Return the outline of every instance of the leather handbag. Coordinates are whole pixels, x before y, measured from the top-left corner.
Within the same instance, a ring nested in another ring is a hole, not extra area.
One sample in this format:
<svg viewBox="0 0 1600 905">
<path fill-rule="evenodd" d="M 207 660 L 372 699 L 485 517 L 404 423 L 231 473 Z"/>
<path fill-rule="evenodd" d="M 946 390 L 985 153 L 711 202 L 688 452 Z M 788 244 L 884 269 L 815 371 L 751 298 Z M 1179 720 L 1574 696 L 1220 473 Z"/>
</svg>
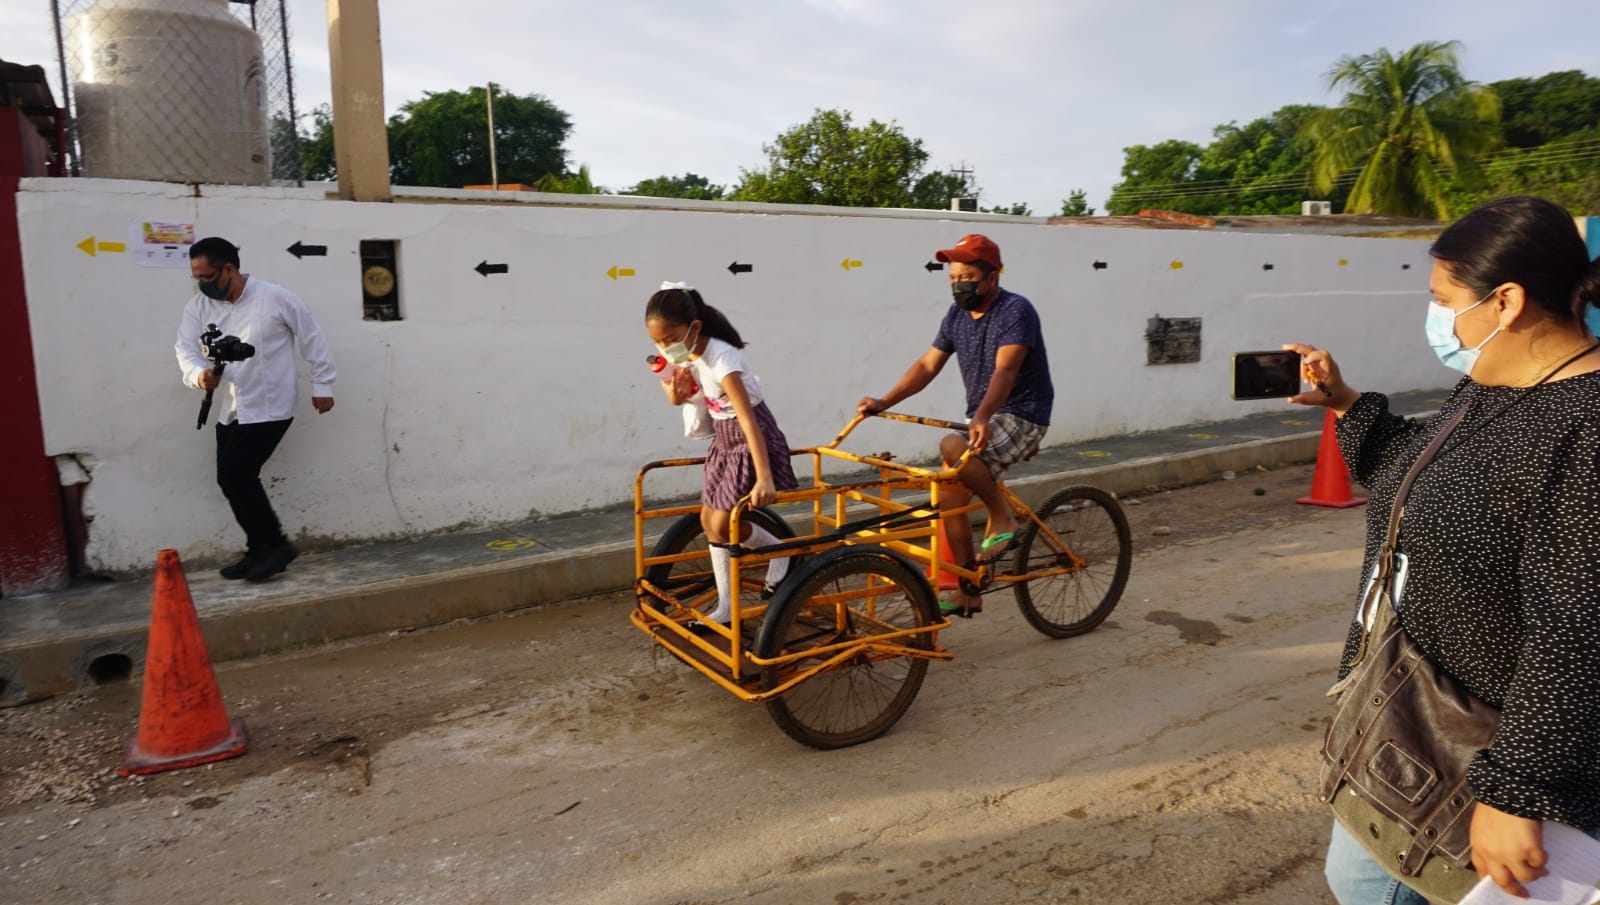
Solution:
<svg viewBox="0 0 1600 905">
<path fill-rule="evenodd" d="M 1393 876 L 1435 903 L 1456 903 L 1479 881 L 1470 854 L 1470 817 L 1477 800 L 1466 781 L 1467 766 L 1479 750 L 1491 745 L 1500 712 L 1475 698 L 1425 656 L 1399 624 L 1394 607 L 1395 553 L 1405 498 L 1415 478 L 1462 419 L 1464 409 L 1437 434 L 1403 479 L 1391 512 L 1386 540 L 1378 555 L 1377 574 L 1364 595 L 1362 613 L 1365 630 L 1350 672 L 1328 693 L 1339 697 L 1338 707 L 1325 736 L 1319 798 L 1331 806 L 1337 820 Z"/>
</svg>

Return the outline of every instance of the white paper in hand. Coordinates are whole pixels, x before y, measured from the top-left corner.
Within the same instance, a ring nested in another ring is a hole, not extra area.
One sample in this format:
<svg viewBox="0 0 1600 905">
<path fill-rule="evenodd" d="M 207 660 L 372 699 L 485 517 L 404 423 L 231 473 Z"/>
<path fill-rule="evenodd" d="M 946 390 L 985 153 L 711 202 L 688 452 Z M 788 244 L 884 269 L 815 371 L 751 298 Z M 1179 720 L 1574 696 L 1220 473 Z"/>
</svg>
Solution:
<svg viewBox="0 0 1600 905">
<path fill-rule="evenodd" d="M 1546 821 L 1543 825 L 1543 843 L 1549 858 L 1546 876 L 1524 885 L 1532 896 L 1527 899 L 1514 898 L 1503 891 L 1488 878 L 1484 879 L 1461 901 L 1459 905 L 1596 905 L 1600 900 L 1600 842 L 1569 826 Z"/>
</svg>

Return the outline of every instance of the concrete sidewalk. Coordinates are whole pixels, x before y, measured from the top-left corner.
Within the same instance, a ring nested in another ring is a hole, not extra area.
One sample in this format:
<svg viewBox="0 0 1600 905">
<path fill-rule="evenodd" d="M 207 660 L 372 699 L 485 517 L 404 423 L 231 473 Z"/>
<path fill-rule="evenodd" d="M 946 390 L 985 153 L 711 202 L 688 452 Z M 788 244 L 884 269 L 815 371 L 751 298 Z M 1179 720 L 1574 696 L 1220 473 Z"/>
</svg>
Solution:
<svg viewBox="0 0 1600 905">
<path fill-rule="evenodd" d="M 281 578 L 259 585 L 224 580 L 211 568 L 189 570 L 188 579 L 212 660 L 223 661 L 384 632 L 417 628 L 626 588 L 634 581 L 632 511 L 621 508 L 502 527 L 303 554 Z M 1317 457 L 1321 411 L 1287 408 L 1233 420 L 1052 447 L 1010 471 L 1006 483 L 1032 506 L 1069 484 L 1090 484 L 1118 494 L 1209 480 L 1224 472 L 1308 462 Z M 64 591 L 0 600 L 0 706 L 13 705 L 128 676 L 142 670 L 153 588 L 150 578 L 125 581 L 81 581 Z M 1395 411 L 1417 413 L 1435 410 L 1446 389 L 1392 395 Z"/>
</svg>

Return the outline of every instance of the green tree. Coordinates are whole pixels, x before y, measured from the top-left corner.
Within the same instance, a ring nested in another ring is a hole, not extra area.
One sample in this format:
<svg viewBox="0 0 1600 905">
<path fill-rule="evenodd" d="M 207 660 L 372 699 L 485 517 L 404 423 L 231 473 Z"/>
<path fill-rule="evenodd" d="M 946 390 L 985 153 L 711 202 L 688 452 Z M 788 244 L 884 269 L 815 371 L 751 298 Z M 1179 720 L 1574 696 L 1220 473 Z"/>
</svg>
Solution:
<svg viewBox="0 0 1600 905">
<path fill-rule="evenodd" d="M 1550 73 L 1535 79 L 1519 78 L 1493 82 L 1490 86 L 1502 100 L 1502 128 L 1506 145 L 1513 148 L 1531 148 L 1594 129 L 1600 122 L 1600 78 L 1592 78 L 1577 70 Z"/>
<path fill-rule="evenodd" d="M 304 171 L 304 179 L 312 181 L 335 181 L 337 177 L 333 138 L 332 111 L 328 104 L 324 104 L 311 111 L 312 131 L 300 133 L 300 145 Z"/>
<path fill-rule="evenodd" d="M 1210 216 L 1296 213 L 1310 192 L 1310 173 L 1315 144 L 1303 134 L 1305 124 L 1322 109 L 1311 105 L 1289 105 L 1243 126 L 1233 122 L 1215 127 L 1212 142 L 1204 148 L 1190 142 L 1169 141 L 1153 146 L 1135 146 L 1125 150 L 1124 181 L 1115 186 L 1107 207 L 1111 214 L 1131 214 L 1153 207 Z M 1343 186 L 1333 188 L 1334 196 L 1342 198 Z"/>
<path fill-rule="evenodd" d="M 980 208 L 981 212 L 986 213 L 1019 216 L 1031 216 L 1031 211 L 1026 203 L 1019 202 L 1011 205 L 1002 205 L 984 208 Z"/>
<path fill-rule="evenodd" d="M 682 176 L 661 176 L 641 181 L 629 189 L 624 190 L 619 194 L 697 200 L 721 200 L 726 194 L 726 187 L 709 183 L 707 178 L 691 173 L 686 173 Z"/>
<path fill-rule="evenodd" d="M 1341 58 L 1327 74 L 1329 90 L 1345 90 L 1341 105 L 1321 111 L 1307 123 L 1308 134 L 1316 143 L 1312 180 L 1317 191 L 1329 191 L 1344 172 L 1360 167 L 1343 209 L 1346 213 L 1371 213 L 1444 219 L 1448 217 L 1447 176 L 1468 185 L 1477 174 L 1477 159 L 1496 143 L 1500 103 L 1492 90 L 1463 78 L 1459 69 L 1458 42 L 1424 42 L 1393 56 L 1385 47 L 1369 55 Z"/>
<path fill-rule="evenodd" d="M 905 207 L 924 209 L 948 209 L 952 198 L 978 197 L 982 191 L 966 176 L 944 171 L 932 171 L 921 176 L 912 188 L 910 201 Z"/>
<path fill-rule="evenodd" d="M 898 125 L 871 120 L 866 126 L 854 126 L 849 111 L 817 109 L 811 119 L 779 135 L 773 143 L 762 147 L 768 159 L 765 170 L 742 170 L 742 180 L 729 196 L 737 200 L 798 204 L 822 204 L 862 207 L 947 207 L 949 180 L 942 174 L 923 174 L 929 156 L 919 139 L 908 137 Z"/>
<path fill-rule="evenodd" d="M 575 173 L 560 175 L 548 173 L 531 183 L 538 191 L 553 193 L 580 194 L 610 194 L 606 188 L 594 184 L 587 164 L 582 164 Z"/>
<path fill-rule="evenodd" d="M 480 86 L 463 91 L 426 92 L 421 100 L 406 102 L 388 123 L 392 181 L 398 185 L 457 187 L 470 184 L 490 184 L 491 178 L 485 90 Z M 494 100 L 495 140 L 499 182 L 533 184 L 546 175 L 567 176 L 565 143 L 572 126 L 569 115 L 538 94 L 522 96 L 497 91 Z"/>
<path fill-rule="evenodd" d="M 1136 145 L 1124 149 L 1125 161 L 1122 170 L 1123 181 L 1114 185 L 1107 203 L 1108 212 L 1115 215 L 1135 214 L 1149 206 L 1200 213 L 1192 208 L 1197 204 L 1176 190 L 1195 180 L 1203 149 L 1195 143 L 1178 140 L 1168 140 L 1152 146 Z"/>
<path fill-rule="evenodd" d="M 1059 216 L 1070 217 L 1088 217 L 1094 215 L 1095 209 L 1087 204 L 1086 191 L 1081 189 L 1075 189 L 1070 193 L 1068 198 L 1063 200 Z"/>
</svg>

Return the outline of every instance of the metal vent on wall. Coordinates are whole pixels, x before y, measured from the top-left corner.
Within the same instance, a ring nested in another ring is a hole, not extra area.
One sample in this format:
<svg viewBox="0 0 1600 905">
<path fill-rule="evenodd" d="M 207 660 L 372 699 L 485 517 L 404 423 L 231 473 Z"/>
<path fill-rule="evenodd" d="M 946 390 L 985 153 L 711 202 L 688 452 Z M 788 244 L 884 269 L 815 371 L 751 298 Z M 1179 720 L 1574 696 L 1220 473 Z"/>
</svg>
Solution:
<svg viewBox="0 0 1600 905">
<path fill-rule="evenodd" d="M 1200 361 L 1201 349 L 1201 318 L 1164 318 L 1158 315 L 1148 320 L 1145 336 L 1147 343 L 1147 364 L 1154 365 L 1163 364 L 1196 363 Z"/>
</svg>

